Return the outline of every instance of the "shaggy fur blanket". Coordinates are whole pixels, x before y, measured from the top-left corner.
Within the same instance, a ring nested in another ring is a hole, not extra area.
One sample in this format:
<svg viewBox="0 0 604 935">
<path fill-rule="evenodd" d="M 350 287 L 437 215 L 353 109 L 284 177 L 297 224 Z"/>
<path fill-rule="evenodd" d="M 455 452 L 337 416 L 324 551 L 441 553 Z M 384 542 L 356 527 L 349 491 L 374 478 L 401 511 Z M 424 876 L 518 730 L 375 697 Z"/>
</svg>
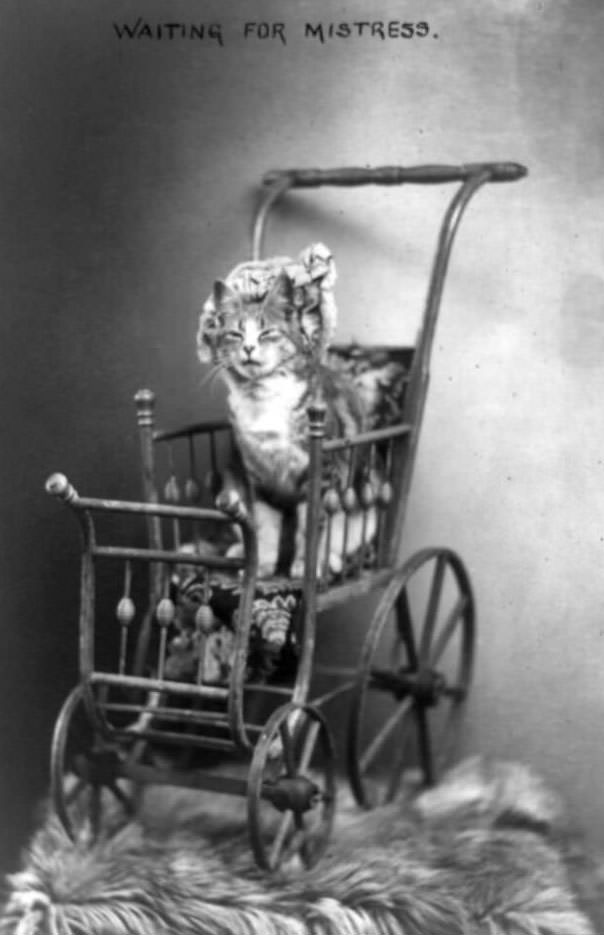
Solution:
<svg viewBox="0 0 604 935">
<path fill-rule="evenodd" d="M 330 849 L 315 869 L 303 872 L 293 867 L 275 879 L 264 876 L 254 867 L 243 821 L 243 801 L 167 788 L 148 788 L 138 819 L 117 828 L 109 826 L 91 849 L 72 845 L 50 812 L 23 856 L 23 868 L 8 879 L 9 892 L 0 918 L 0 935 L 244 935 L 597 935 L 581 905 L 596 898 L 601 879 L 564 833 L 562 809 L 557 797 L 525 767 L 472 759 L 458 766 L 436 787 L 409 801 L 363 813 L 349 803 L 340 807 Z"/>
</svg>

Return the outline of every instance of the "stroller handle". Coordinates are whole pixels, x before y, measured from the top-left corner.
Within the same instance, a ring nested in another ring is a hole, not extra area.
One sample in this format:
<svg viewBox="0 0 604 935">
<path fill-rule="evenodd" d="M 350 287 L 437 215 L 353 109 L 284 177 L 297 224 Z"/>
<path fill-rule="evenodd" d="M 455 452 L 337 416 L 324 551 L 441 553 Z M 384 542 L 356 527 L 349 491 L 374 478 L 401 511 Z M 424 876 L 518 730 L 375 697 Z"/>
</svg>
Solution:
<svg viewBox="0 0 604 935">
<path fill-rule="evenodd" d="M 473 163 L 459 166 L 439 165 L 428 165 L 408 167 L 388 166 L 372 168 L 361 168 L 355 167 L 328 169 L 301 169 L 271 170 L 263 176 L 263 184 L 268 186 L 277 185 L 280 181 L 285 188 L 308 188 L 326 185 L 341 186 L 358 186 L 368 184 L 387 185 L 410 184 L 436 184 L 452 182 L 463 182 L 472 177 L 485 173 L 489 174 L 489 182 L 509 182 L 519 180 L 527 174 L 527 169 L 523 165 L 512 162 L 490 162 L 488 163 Z"/>
</svg>

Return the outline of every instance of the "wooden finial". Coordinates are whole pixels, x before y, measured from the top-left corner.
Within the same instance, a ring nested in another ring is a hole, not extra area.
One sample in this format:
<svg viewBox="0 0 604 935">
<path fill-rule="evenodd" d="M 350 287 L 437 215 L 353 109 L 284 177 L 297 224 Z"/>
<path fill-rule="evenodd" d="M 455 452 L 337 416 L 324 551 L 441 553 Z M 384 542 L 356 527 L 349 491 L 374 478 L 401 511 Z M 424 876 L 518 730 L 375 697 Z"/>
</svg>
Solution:
<svg viewBox="0 0 604 935">
<path fill-rule="evenodd" d="M 141 389 L 135 394 L 134 399 L 137 411 L 137 418 L 139 426 L 153 426 L 154 417 L 155 394 L 150 389 Z"/>
<path fill-rule="evenodd" d="M 54 473 L 46 480 L 45 487 L 46 492 L 68 503 L 74 503 L 78 498 L 78 494 L 65 475 L 61 473 Z"/>
</svg>

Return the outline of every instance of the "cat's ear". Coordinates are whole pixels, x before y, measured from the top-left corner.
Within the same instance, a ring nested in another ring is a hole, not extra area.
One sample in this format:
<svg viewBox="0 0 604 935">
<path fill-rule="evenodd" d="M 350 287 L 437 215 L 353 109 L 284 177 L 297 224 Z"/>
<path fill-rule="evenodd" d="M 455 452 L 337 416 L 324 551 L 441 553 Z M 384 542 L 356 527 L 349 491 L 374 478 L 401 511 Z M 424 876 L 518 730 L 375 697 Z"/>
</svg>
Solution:
<svg viewBox="0 0 604 935">
<path fill-rule="evenodd" d="M 197 352 L 199 360 L 204 363 L 210 363 L 215 357 L 218 335 L 224 323 L 224 317 L 230 310 L 234 310 L 239 301 L 237 293 L 223 281 L 219 280 L 214 283 L 213 291 L 204 304 L 200 317 L 197 335 Z"/>
<path fill-rule="evenodd" d="M 266 311 L 287 319 L 291 316 L 294 306 L 294 284 L 291 278 L 288 274 L 285 269 L 281 269 L 278 273 L 270 288 L 264 301 L 264 307 Z"/>
<path fill-rule="evenodd" d="M 213 288 L 213 303 L 217 314 L 225 315 L 238 310 L 240 303 L 239 295 L 232 287 L 222 280 L 215 280 Z"/>
</svg>

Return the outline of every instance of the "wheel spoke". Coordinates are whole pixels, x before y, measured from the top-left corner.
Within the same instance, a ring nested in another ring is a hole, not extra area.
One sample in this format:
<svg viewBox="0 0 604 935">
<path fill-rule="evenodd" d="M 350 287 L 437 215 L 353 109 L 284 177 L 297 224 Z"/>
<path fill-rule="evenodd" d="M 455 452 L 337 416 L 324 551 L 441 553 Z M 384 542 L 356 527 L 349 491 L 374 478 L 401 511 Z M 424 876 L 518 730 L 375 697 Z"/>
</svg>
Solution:
<svg viewBox="0 0 604 935">
<path fill-rule="evenodd" d="M 123 807 L 128 815 L 132 815 L 135 811 L 134 802 L 130 796 L 120 787 L 116 780 L 113 780 L 109 782 L 107 787 Z"/>
<path fill-rule="evenodd" d="M 394 767 L 392 771 L 384 799 L 384 803 L 391 802 L 394 798 L 399 787 L 406 759 L 408 737 L 410 720 L 404 726 L 401 742 L 398 746 L 398 753 L 394 761 Z"/>
<path fill-rule="evenodd" d="M 294 755 L 292 735 L 286 718 L 284 719 L 279 728 L 280 732 L 283 751 L 283 756 L 287 775 L 291 777 L 295 776 L 296 772 L 296 768 Z"/>
<path fill-rule="evenodd" d="M 303 773 L 308 767 L 313 753 L 317 738 L 321 725 L 319 721 L 313 721 L 306 737 L 302 753 L 298 770 L 298 773 Z"/>
<path fill-rule="evenodd" d="M 89 810 L 91 830 L 93 839 L 96 839 L 99 831 L 101 818 L 101 804 L 102 788 L 99 784 L 95 784 L 90 787 L 90 810 Z"/>
<path fill-rule="evenodd" d="M 436 563 L 432 579 L 426 614 L 421 639 L 419 656 L 421 665 L 426 665 L 428 661 L 429 651 L 439 605 L 446 566 L 446 562 L 443 556 L 439 555 L 436 560 Z"/>
<path fill-rule="evenodd" d="M 397 621 L 397 628 L 406 649 L 409 666 L 415 671 L 418 667 L 418 658 L 412 619 L 406 587 L 404 587 L 396 601 Z"/>
<path fill-rule="evenodd" d="M 457 627 L 458 622 L 466 608 L 467 604 L 467 599 L 465 595 L 461 595 L 450 612 L 434 644 L 431 655 L 429 664 L 433 667 L 437 665 Z"/>
<path fill-rule="evenodd" d="M 78 778 L 74 785 L 69 790 L 64 793 L 64 802 L 66 806 L 72 805 L 79 797 L 82 792 L 87 786 L 87 782 L 83 778 L 79 777 Z"/>
<path fill-rule="evenodd" d="M 390 716 L 381 729 L 368 746 L 360 760 L 360 767 L 363 772 L 366 770 L 382 746 L 384 742 L 394 729 L 401 719 L 405 717 L 413 706 L 413 696 L 407 695 Z"/>
<path fill-rule="evenodd" d="M 92 745 L 92 739 L 90 726 L 88 722 L 84 720 L 84 717 L 80 715 L 79 723 L 75 721 L 70 725 L 69 742 L 69 747 L 73 750 L 80 752 L 89 750 Z"/>
<path fill-rule="evenodd" d="M 420 758 L 424 773 L 425 781 L 427 785 L 432 785 L 434 781 L 434 769 L 429 728 L 427 711 L 421 704 L 416 710 L 417 715 L 419 750 Z"/>
<path fill-rule="evenodd" d="M 292 822 L 294 815 L 293 811 L 289 810 L 284 814 L 282 818 L 270 852 L 269 863 L 270 867 L 274 868 L 278 866 L 285 841 L 288 833 L 291 828 Z"/>
</svg>

